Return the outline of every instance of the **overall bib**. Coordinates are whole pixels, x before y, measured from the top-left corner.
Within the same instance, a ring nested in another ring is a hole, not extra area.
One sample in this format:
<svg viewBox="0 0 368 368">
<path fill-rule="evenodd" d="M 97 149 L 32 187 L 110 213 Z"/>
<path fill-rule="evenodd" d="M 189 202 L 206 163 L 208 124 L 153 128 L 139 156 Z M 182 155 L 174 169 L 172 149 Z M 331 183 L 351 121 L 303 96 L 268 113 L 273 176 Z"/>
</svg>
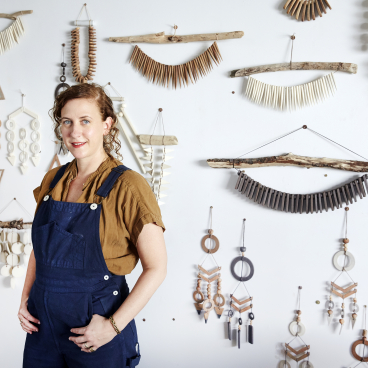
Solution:
<svg viewBox="0 0 368 368">
<path fill-rule="evenodd" d="M 40 331 L 27 334 L 23 359 L 23 368 L 72 368 L 76 367 L 117 368 L 136 367 L 140 359 L 138 339 L 134 319 L 117 335 L 108 343 L 91 353 L 84 352 L 73 342 L 67 339 L 71 336 L 80 336 L 70 332 L 71 328 L 83 327 L 89 324 L 94 313 L 107 318 L 117 310 L 130 293 L 124 276 L 114 275 L 108 269 L 102 253 L 99 228 L 102 202 L 109 194 L 119 176 L 129 169 L 122 165 L 114 168 L 97 192 L 98 196 L 102 197 L 101 203 L 73 203 L 52 200 L 52 191 L 63 175 L 68 164 L 59 169 L 35 216 L 32 228 L 32 239 L 36 264 L 36 279 L 32 287 L 28 302 L 28 309 L 31 315 L 40 320 L 41 324 L 35 324 Z"/>
</svg>

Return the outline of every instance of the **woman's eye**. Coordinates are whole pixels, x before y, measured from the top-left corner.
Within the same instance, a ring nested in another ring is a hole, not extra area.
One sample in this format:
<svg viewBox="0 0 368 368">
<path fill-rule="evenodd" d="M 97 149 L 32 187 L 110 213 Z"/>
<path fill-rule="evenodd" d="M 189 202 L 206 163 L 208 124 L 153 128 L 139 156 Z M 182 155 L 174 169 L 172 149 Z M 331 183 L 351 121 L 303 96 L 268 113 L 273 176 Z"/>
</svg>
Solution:
<svg viewBox="0 0 368 368">
<path fill-rule="evenodd" d="M 89 124 L 90 122 L 87 120 L 83 120 L 84 125 L 85 124 Z"/>
<path fill-rule="evenodd" d="M 65 125 L 69 125 L 71 123 L 70 120 L 64 120 L 63 123 Z"/>
</svg>

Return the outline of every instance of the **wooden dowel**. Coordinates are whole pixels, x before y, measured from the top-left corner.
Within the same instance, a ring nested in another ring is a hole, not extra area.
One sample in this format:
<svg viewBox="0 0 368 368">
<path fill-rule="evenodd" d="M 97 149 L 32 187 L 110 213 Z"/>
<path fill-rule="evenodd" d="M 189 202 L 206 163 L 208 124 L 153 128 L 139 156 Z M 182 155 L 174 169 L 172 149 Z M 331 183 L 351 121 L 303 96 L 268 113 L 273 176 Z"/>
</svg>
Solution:
<svg viewBox="0 0 368 368">
<path fill-rule="evenodd" d="M 22 15 L 31 14 L 33 13 L 33 10 L 28 10 L 24 11 L 20 11 L 10 14 L 4 13 L 0 13 L 0 18 L 5 18 L 15 20 L 16 18 L 17 17 Z"/>
<path fill-rule="evenodd" d="M 118 37 L 110 37 L 109 40 L 110 42 L 123 43 L 146 43 L 163 44 L 184 43 L 202 41 L 211 41 L 233 39 L 240 38 L 244 36 L 244 31 L 236 31 L 234 32 L 213 33 L 207 34 L 201 34 L 187 35 L 177 36 L 167 35 L 163 32 L 138 36 Z"/>
<path fill-rule="evenodd" d="M 345 160 L 329 158 L 319 158 L 295 155 L 291 153 L 285 155 L 242 159 L 230 159 L 226 158 L 220 159 L 208 159 L 207 162 L 210 167 L 215 168 L 224 168 L 229 169 L 234 168 L 238 169 L 243 168 L 248 168 L 272 166 L 295 166 L 311 168 L 316 167 L 330 168 L 355 172 L 368 172 L 368 162 L 362 161 Z"/>
</svg>

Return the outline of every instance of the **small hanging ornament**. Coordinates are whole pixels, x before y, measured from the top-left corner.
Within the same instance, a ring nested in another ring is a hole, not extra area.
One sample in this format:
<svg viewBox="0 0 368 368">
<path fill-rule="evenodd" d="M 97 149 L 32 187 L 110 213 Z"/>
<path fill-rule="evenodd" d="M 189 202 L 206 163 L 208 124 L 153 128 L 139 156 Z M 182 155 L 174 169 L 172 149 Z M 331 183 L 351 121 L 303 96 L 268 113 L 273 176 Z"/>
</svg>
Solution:
<svg viewBox="0 0 368 368">
<path fill-rule="evenodd" d="M 72 37 L 71 46 L 71 55 L 73 74 L 75 78 L 76 82 L 83 83 L 87 83 L 88 80 L 93 80 L 94 73 L 96 70 L 97 63 L 96 62 L 96 31 L 93 25 L 93 21 L 90 17 L 87 7 L 87 4 L 84 4 L 75 23 L 75 25 L 78 27 L 71 31 L 71 39 Z M 87 73 L 84 77 L 81 73 L 80 69 L 79 52 L 80 34 L 80 30 L 79 26 L 89 26 L 89 52 L 88 50 L 89 64 Z M 84 8 L 86 9 L 86 12 L 89 19 L 87 20 L 79 20 L 80 17 Z"/>
<path fill-rule="evenodd" d="M 56 88 L 54 94 L 55 100 L 60 93 L 60 90 L 64 91 L 66 89 L 70 87 L 66 82 L 65 84 L 66 79 L 65 74 L 65 68 L 67 65 L 65 62 L 64 57 L 64 53 L 65 43 L 63 43 L 62 46 L 62 61 L 60 65 L 62 68 L 62 76 L 60 76 L 60 82 L 61 82 Z"/>
<path fill-rule="evenodd" d="M 196 290 L 194 291 L 193 296 L 195 303 L 195 307 L 199 316 L 203 310 L 205 323 L 208 322 L 210 311 L 214 309 L 219 319 L 220 318 L 224 310 L 223 306 L 225 305 L 225 298 L 222 292 L 222 285 L 221 272 L 220 274 L 221 268 L 217 263 L 213 254 L 219 250 L 220 244 L 218 238 L 212 234 L 214 233 L 212 226 L 212 211 L 213 207 L 211 205 L 210 210 L 210 228 L 207 235 L 202 238 L 201 245 L 203 251 L 207 253 L 205 258 L 201 265 L 197 265 L 199 270 Z M 217 267 L 209 271 L 202 266 L 210 255 Z M 217 293 L 212 297 L 212 290 L 211 283 L 217 281 Z M 206 299 L 202 291 L 202 281 L 207 282 Z M 214 248 L 211 243 L 209 247 L 206 246 L 206 240 L 214 241 Z"/>
<path fill-rule="evenodd" d="M 368 357 L 364 356 L 364 352 L 366 347 L 368 347 L 367 335 L 366 316 L 366 311 L 367 307 L 368 306 L 364 305 L 364 328 L 362 334 L 362 338 L 354 342 L 351 349 L 352 355 L 361 363 L 359 363 L 353 367 L 355 368 L 356 367 L 363 362 L 367 363 L 368 361 Z M 356 349 L 359 345 L 363 345 L 364 347 L 362 356 L 361 356 L 357 354 Z"/>
<path fill-rule="evenodd" d="M 240 350 L 241 342 L 241 330 L 243 323 L 243 321 L 241 317 L 244 312 L 250 310 L 250 313 L 248 315 L 249 320 L 248 329 L 248 342 L 253 345 L 254 341 L 254 331 L 253 322 L 254 318 L 253 307 L 253 297 L 249 293 L 247 288 L 245 282 L 250 280 L 254 275 L 254 268 L 253 264 L 249 259 L 244 256 L 245 254 L 246 248 L 244 245 L 245 229 L 245 223 L 246 219 L 243 219 L 242 236 L 243 234 L 243 246 L 240 248 L 241 256 L 237 257 L 232 261 L 230 269 L 233 277 L 239 282 L 234 291 L 230 295 L 231 300 L 230 303 L 230 308 L 233 309 L 239 313 L 238 322 L 238 347 Z M 242 300 L 237 299 L 234 295 L 238 288 L 241 283 L 246 290 L 247 296 Z M 240 276 L 236 273 L 235 268 L 238 262 L 241 262 L 241 272 Z M 248 275 L 243 274 L 244 262 L 249 266 L 249 271 Z M 228 331 L 230 341 L 231 339 L 231 321 L 229 319 Z M 233 315 L 233 311 L 231 309 L 231 315 Z M 249 303 L 249 305 L 245 305 Z"/>
<path fill-rule="evenodd" d="M 289 324 L 289 331 L 291 335 L 295 336 L 291 341 L 285 344 L 285 348 L 284 352 L 285 356 L 284 359 L 279 362 L 279 367 L 286 367 L 290 368 L 290 364 L 286 361 L 287 356 L 298 363 L 300 368 L 313 368 L 313 364 L 309 361 L 310 351 L 309 353 L 310 345 L 307 345 L 301 337 L 305 334 L 306 330 L 305 326 L 301 321 L 301 313 L 302 315 L 301 306 L 301 294 L 302 286 L 298 286 L 298 307 L 299 309 L 295 311 L 295 320 Z M 296 348 L 290 345 L 297 339 L 302 342 L 303 346 Z M 300 360 L 302 362 L 299 364 Z"/>
<path fill-rule="evenodd" d="M 339 334 L 341 334 L 343 327 L 345 323 L 345 299 L 355 294 L 355 296 L 353 299 L 353 312 L 351 315 L 352 328 L 354 328 L 355 323 L 358 316 L 356 312 L 358 309 L 356 296 L 358 283 L 353 280 L 348 272 L 354 267 L 355 263 L 355 259 L 353 255 L 348 250 L 348 246 L 349 240 L 347 236 L 348 215 L 349 207 L 345 207 L 345 237 L 343 240 L 343 250 L 338 251 L 333 258 L 333 265 L 337 270 L 341 271 L 338 276 L 331 284 L 331 293 L 329 299 L 328 319 L 329 325 L 332 318 L 333 312 L 334 303 L 332 301 L 332 294 L 341 298 L 344 301 L 341 305 L 341 309 L 339 321 L 340 325 L 340 329 Z M 345 287 L 340 286 L 336 283 L 337 279 L 343 274 L 347 275 L 350 280 L 351 280 L 350 284 Z M 343 267 L 339 265 L 338 260 L 340 256 L 344 257 Z"/>
</svg>

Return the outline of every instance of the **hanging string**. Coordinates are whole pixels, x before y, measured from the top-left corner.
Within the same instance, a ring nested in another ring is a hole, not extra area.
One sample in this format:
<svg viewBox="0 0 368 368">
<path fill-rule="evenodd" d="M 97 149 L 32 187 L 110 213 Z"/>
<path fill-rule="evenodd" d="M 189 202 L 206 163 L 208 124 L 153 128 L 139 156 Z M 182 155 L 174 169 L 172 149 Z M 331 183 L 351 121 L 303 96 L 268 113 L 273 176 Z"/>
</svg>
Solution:
<svg viewBox="0 0 368 368">
<path fill-rule="evenodd" d="M 291 35 L 292 44 L 291 53 L 290 66 L 290 70 L 292 70 L 292 63 L 293 47 L 293 43 L 295 39 L 295 32 L 292 37 Z"/>
<path fill-rule="evenodd" d="M 209 249 L 209 251 L 206 256 L 204 260 L 201 264 L 201 266 L 203 265 L 206 260 L 209 254 L 210 255 L 211 255 L 217 267 L 219 267 L 219 266 L 214 256 L 211 251 L 211 249 Z M 210 214 L 209 229 L 213 230 L 212 229 L 212 225 L 213 211 L 212 213 L 213 209 L 213 206 L 211 206 L 210 209 Z M 211 233 L 209 236 L 210 240 L 211 238 Z"/>
<path fill-rule="evenodd" d="M 163 138 L 162 145 L 164 145 L 165 131 L 164 123 L 163 121 L 162 108 L 159 108 L 157 113 L 156 116 L 154 127 L 152 134 L 150 136 L 150 145 L 152 146 L 151 140 L 153 135 L 154 135 L 155 130 L 158 122 L 160 121 L 163 129 L 164 135 L 163 133 Z"/>
<path fill-rule="evenodd" d="M 82 8 L 76 20 L 76 26 L 78 26 L 78 21 L 82 13 L 84 8 L 85 8 L 88 18 L 90 26 L 91 26 L 91 22 L 92 20 L 90 16 L 89 12 L 87 8 L 87 4 L 85 3 L 82 7 Z"/>
<path fill-rule="evenodd" d="M 302 309 L 300 308 L 301 306 L 301 294 L 300 292 L 301 288 L 299 285 L 298 290 L 298 296 L 297 300 L 298 306 L 298 310 Z"/>
<path fill-rule="evenodd" d="M 21 204 L 15 197 L 13 200 L 11 200 L 5 207 L 4 206 L 0 212 L 0 214 L 5 211 L 5 209 L 9 207 L 13 201 L 16 201 L 21 208 L 31 217 L 29 218 L 33 218 L 33 217 Z"/>
<path fill-rule="evenodd" d="M 209 229 L 212 229 L 212 219 L 213 213 L 212 215 L 213 206 L 211 206 L 210 209 L 210 224 Z"/>
</svg>

